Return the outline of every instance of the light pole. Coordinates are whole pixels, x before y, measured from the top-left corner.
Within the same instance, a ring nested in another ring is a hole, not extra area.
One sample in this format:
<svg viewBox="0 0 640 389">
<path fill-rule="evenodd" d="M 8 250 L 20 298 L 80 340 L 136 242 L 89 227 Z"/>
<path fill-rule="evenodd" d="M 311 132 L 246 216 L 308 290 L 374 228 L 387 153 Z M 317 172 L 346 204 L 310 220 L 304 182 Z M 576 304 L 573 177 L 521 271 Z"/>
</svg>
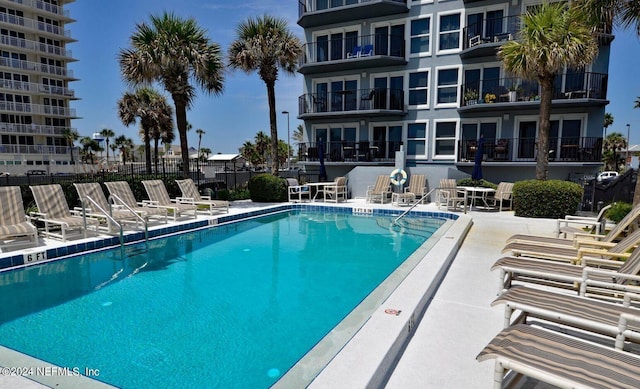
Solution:
<svg viewBox="0 0 640 389">
<path fill-rule="evenodd" d="M 287 116 L 287 164 L 287 169 L 289 172 L 290 168 L 290 135 L 289 118 L 290 116 L 288 111 L 282 111 L 282 114 L 286 114 Z"/>
<path fill-rule="evenodd" d="M 627 147 L 625 161 L 625 170 L 627 169 L 628 163 L 630 166 L 629 157 L 630 139 L 630 124 L 626 124 L 627 128 Z"/>
</svg>

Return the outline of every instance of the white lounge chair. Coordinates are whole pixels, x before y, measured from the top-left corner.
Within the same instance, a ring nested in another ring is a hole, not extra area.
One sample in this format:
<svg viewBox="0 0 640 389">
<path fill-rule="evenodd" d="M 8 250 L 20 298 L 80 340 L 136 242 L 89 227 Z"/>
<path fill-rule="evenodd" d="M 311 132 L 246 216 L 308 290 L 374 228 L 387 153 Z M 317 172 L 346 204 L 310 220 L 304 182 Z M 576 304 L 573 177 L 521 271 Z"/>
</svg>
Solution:
<svg viewBox="0 0 640 389">
<path fill-rule="evenodd" d="M 25 213 L 21 193 L 20 187 L 15 186 L 0 187 L 0 250 L 4 251 L 15 246 L 37 245 L 37 228 L 29 222 Z"/>
<path fill-rule="evenodd" d="M 186 204 L 180 203 L 177 199 L 172 200 L 169 195 L 164 184 L 161 180 L 143 180 L 142 182 L 149 198 L 149 201 L 142 201 L 152 207 L 164 208 L 172 212 L 174 221 L 183 214 L 192 214 L 193 218 L 197 218 L 197 206 L 192 204 Z"/>
<path fill-rule="evenodd" d="M 192 179 L 188 178 L 189 179 L 177 180 L 176 181 L 182 193 L 182 197 L 177 198 L 179 203 L 197 205 L 199 210 L 203 208 L 206 209 L 206 213 L 212 215 L 216 212 L 221 211 L 228 213 L 229 207 L 229 202 L 222 200 L 215 200 L 208 196 L 201 195 Z"/>
</svg>

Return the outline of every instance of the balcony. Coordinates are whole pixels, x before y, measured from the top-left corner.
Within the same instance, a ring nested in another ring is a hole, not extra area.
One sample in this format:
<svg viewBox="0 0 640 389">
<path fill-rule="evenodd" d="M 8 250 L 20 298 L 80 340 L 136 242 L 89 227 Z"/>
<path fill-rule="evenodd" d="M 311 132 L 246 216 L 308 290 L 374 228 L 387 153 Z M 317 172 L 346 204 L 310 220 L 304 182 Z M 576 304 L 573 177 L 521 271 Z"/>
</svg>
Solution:
<svg viewBox="0 0 640 389">
<path fill-rule="evenodd" d="M 304 28 L 314 27 L 352 21 L 356 21 L 359 23 L 364 19 L 393 15 L 410 12 L 406 0 L 299 0 L 299 14 L 298 25 Z"/>
<path fill-rule="evenodd" d="M 602 137 L 567 137 L 563 138 L 551 137 L 549 141 L 549 162 L 580 163 L 600 163 L 602 159 Z M 483 145 L 484 162 L 535 162 L 537 157 L 537 138 L 503 138 L 501 139 L 485 139 Z M 457 144 L 458 154 L 457 162 L 473 164 L 477 150 L 477 140 L 459 140 Z"/>
<path fill-rule="evenodd" d="M 538 82 L 515 78 L 504 78 L 500 79 L 490 79 L 462 84 L 460 93 L 463 97 L 459 113 L 468 113 L 480 111 L 497 111 L 507 109 L 511 107 L 526 108 L 539 105 L 540 88 Z M 556 77 L 556 87 L 553 92 L 553 106 L 591 105 L 598 106 L 606 104 L 608 75 L 601 73 L 580 72 L 576 73 L 564 73 Z"/>
<path fill-rule="evenodd" d="M 481 22 L 471 24 L 463 29 L 463 37 L 467 37 L 463 41 L 463 49 L 460 54 L 460 58 L 474 58 L 488 56 L 495 56 L 497 48 L 507 41 L 516 39 L 517 34 L 520 30 L 521 23 L 520 20 L 520 15 L 515 15 L 501 18 L 485 19 Z"/>
<path fill-rule="evenodd" d="M 31 154 L 50 155 L 54 154 L 63 155 L 69 155 L 69 148 L 66 146 L 37 145 L 26 145 L 4 144 L 0 144 L 0 153 L 5 154 L 13 154 L 18 155 Z"/>
<path fill-rule="evenodd" d="M 70 118 L 77 118 L 75 109 L 57 106 L 14 102 L 4 101 L 0 101 L 0 111 L 7 112 L 11 112 L 26 113 L 59 116 Z"/>
<path fill-rule="evenodd" d="M 69 127 L 51 126 L 46 125 L 26 124 L 4 123 L 0 123 L 0 133 L 30 134 L 51 135 L 63 135 L 65 128 Z"/>
<path fill-rule="evenodd" d="M 401 116 L 405 114 L 404 107 L 404 90 L 381 88 L 373 89 L 347 90 L 333 92 L 305 94 L 299 97 L 299 113 L 298 118 L 305 119 L 324 117 L 333 117 L 337 116 L 344 117 L 376 116 L 391 115 Z"/>
<path fill-rule="evenodd" d="M 51 45 L 34 41 L 13 37 L 2 35 L 0 38 L 0 44 L 6 45 L 21 49 L 24 49 L 41 53 L 63 57 L 66 59 L 71 59 L 72 54 L 71 50 L 68 50 L 63 47 L 59 46 Z"/>
<path fill-rule="evenodd" d="M 4 13 L 0 13 L 0 22 L 11 24 L 22 27 L 27 29 L 50 34 L 61 37 L 67 38 L 67 40 L 73 40 L 69 38 L 71 37 L 70 30 L 65 30 L 57 26 L 34 20 Z"/>
<path fill-rule="evenodd" d="M 21 60 L 9 58 L 0 57 L 0 67 L 7 67 L 24 71 L 48 74 L 56 76 L 63 77 L 74 80 L 73 71 L 62 67 Z"/>
<path fill-rule="evenodd" d="M 64 87 L 60 87 L 52 85 L 47 85 L 18 81 L 14 80 L 0 79 L 0 88 L 19 92 L 30 93 L 40 93 L 46 95 L 52 95 L 58 97 L 65 97 L 73 99 L 75 98 L 74 91 Z"/>
<path fill-rule="evenodd" d="M 34 7 L 39 10 L 43 10 L 52 14 L 64 17 L 70 20 L 70 14 L 68 10 L 63 10 L 63 8 L 57 5 L 49 3 L 39 0 L 8 0 L 13 3 L 17 9 L 24 4 L 25 6 L 30 7 Z"/>
<path fill-rule="evenodd" d="M 405 39 L 386 34 L 377 34 L 329 41 L 308 43 L 303 46 L 303 55 L 300 59 L 298 71 L 302 74 L 311 74 L 323 72 L 328 72 L 400 65 L 406 65 L 405 52 Z"/>
<path fill-rule="evenodd" d="M 395 161 L 395 152 L 400 150 L 401 141 L 343 141 L 325 142 L 323 149 L 325 153 L 324 157 L 324 161 L 330 163 L 360 163 L 364 162 L 377 163 L 386 163 Z M 312 142 L 298 144 L 298 154 L 299 161 L 308 162 L 319 162 L 318 143 Z"/>
</svg>

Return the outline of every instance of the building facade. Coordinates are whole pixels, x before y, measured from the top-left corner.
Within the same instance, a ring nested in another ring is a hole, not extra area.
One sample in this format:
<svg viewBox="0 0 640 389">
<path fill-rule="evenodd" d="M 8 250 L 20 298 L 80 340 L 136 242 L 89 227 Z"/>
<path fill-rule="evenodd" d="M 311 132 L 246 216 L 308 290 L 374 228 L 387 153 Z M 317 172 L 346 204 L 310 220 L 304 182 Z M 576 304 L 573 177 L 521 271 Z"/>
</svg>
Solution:
<svg viewBox="0 0 640 389">
<path fill-rule="evenodd" d="M 482 150 L 484 176 L 494 181 L 535 178 L 536 143 L 539 126 L 539 87 L 537 82 L 517 78 L 507 72 L 496 54 L 501 44 L 516 38 L 520 27 L 519 15 L 541 1 L 409 0 L 300 0 L 298 24 L 304 28 L 304 52 L 298 71 L 304 75 L 303 93 L 299 98 L 299 119 L 303 119 L 307 141 L 299 145 L 298 158 L 310 169 L 318 160 L 319 149 L 323 152 L 328 169 L 334 169 L 341 174 L 358 166 L 394 165 L 396 151 L 403 149 L 408 169 L 424 167 L 471 172 L 478 146 Z M 607 76 L 611 35 L 601 34 L 599 57 L 586 69 L 566 69 L 556 79 L 551 117 L 549 178 L 563 179 L 595 174 L 602 165 L 601 157 L 604 110 L 607 102 Z"/>
<path fill-rule="evenodd" d="M 68 87 L 70 82 L 76 80 L 67 65 L 74 60 L 71 51 L 66 49 L 67 44 L 75 41 L 65 27 L 67 23 L 73 22 L 64 6 L 74 0 L 1 0 L 0 5 L 0 72 L 2 79 L 0 86 L 0 170 L 18 172 L 35 168 L 50 170 L 51 165 L 68 165 L 72 158 L 70 148 L 64 135 L 65 129 L 72 129 L 71 120 L 76 117 L 75 110 L 70 108 L 70 101 L 76 99 L 74 91 Z"/>
</svg>

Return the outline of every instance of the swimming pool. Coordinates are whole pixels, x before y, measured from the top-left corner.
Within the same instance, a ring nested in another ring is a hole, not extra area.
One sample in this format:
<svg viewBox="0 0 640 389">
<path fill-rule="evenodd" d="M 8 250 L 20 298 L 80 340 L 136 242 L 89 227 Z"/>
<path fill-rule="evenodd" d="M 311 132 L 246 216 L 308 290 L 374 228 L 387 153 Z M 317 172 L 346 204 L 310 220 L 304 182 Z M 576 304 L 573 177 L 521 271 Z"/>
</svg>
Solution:
<svg viewBox="0 0 640 389">
<path fill-rule="evenodd" d="M 106 251 L 27 268 L 0 273 L 0 302 L 4 308 L 0 314 L 0 344 L 64 367 L 100 370 L 97 379 L 122 387 L 267 387 L 274 382 L 342 319 L 413 252 L 424 243 L 430 231 L 443 222 L 436 219 L 426 228 L 412 228 L 402 233 L 388 225 L 391 218 L 354 216 L 346 214 L 292 211 L 153 241 L 149 254 L 132 256 L 122 261 L 118 251 Z"/>
</svg>

